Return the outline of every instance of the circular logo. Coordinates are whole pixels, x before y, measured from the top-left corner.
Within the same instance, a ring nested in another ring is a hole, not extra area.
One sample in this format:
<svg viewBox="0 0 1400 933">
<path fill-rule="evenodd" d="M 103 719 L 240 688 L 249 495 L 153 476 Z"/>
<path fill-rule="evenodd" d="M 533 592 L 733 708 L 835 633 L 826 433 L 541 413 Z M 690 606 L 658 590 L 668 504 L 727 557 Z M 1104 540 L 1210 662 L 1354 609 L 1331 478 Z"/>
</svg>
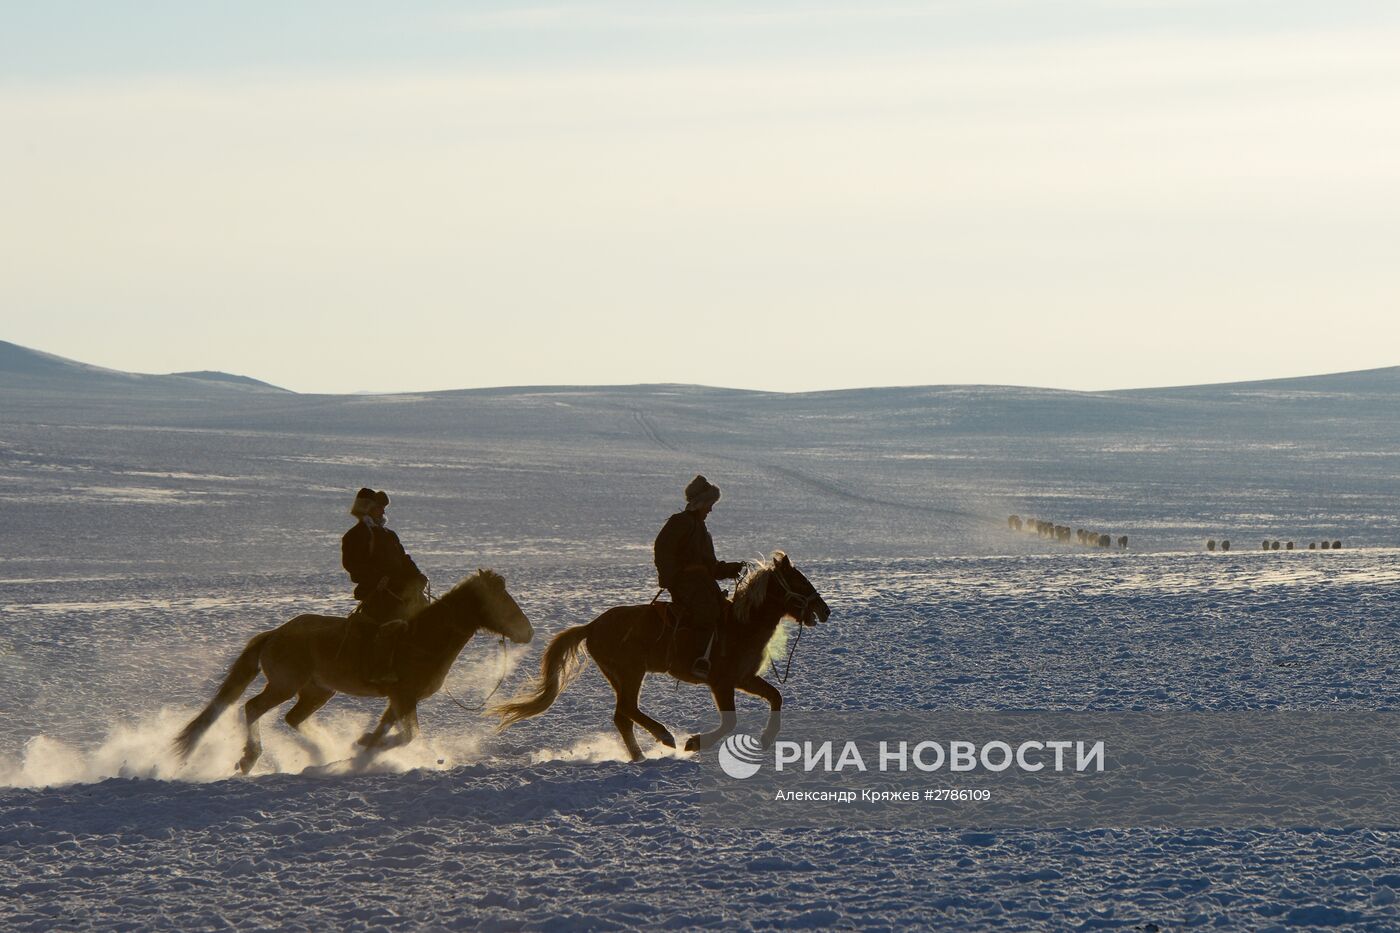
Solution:
<svg viewBox="0 0 1400 933">
<path fill-rule="evenodd" d="M 763 757 L 763 748 L 761 742 L 748 734 L 736 733 L 726 738 L 721 745 L 718 755 L 718 761 L 723 771 L 732 778 L 743 779 L 751 777 L 759 771 Z"/>
</svg>

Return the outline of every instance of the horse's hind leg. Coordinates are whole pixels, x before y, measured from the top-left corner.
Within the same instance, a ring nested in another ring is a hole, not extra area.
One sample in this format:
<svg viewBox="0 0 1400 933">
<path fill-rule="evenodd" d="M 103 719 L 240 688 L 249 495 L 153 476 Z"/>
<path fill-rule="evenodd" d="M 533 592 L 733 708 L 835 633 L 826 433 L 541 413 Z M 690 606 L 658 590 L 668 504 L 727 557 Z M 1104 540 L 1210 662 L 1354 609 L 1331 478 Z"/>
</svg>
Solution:
<svg viewBox="0 0 1400 933">
<path fill-rule="evenodd" d="M 676 749 L 676 743 L 673 735 L 663 724 L 641 711 L 634 695 L 631 711 L 632 720 L 640 725 L 650 733 L 657 742 L 669 748 Z"/>
<path fill-rule="evenodd" d="M 302 689 L 298 695 L 298 701 L 289 709 L 284 718 L 288 726 L 295 730 L 300 730 L 301 725 L 335 695 L 335 691 L 317 687 L 307 686 Z"/>
<path fill-rule="evenodd" d="M 742 690 L 766 700 L 770 706 L 770 716 L 761 737 L 764 747 L 771 747 L 780 730 L 783 699 L 777 688 L 763 678 L 755 674 L 739 682 L 737 686 Z"/>
<path fill-rule="evenodd" d="M 644 758 L 634 734 L 633 721 L 628 711 L 628 703 L 619 692 L 616 699 L 613 723 L 621 736 L 632 761 L 640 761 Z"/>
<path fill-rule="evenodd" d="M 626 695 L 630 701 L 629 714 L 634 722 L 648 731 L 656 741 L 665 746 L 673 749 L 677 746 L 674 737 L 670 731 L 661 723 L 642 711 L 639 706 L 639 696 L 641 687 L 645 674 L 640 672 L 636 677 L 635 683 Z"/>
<path fill-rule="evenodd" d="M 247 736 L 243 756 L 238 764 L 238 769 L 246 775 L 260 756 L 262 751 L 258 721 L 265 713 L 291 698 L 296 690 L 268 682 L 262 691 L 250 699 L 244 706 L 244 712 Z"/>
<path fill-rule="evenodd" d="M 622 738 L 632 760 L 640 762 L 644 757 L 634 735 L 633 724 L 642 725 L 658 742 L 672 748 L 676 747 L 674 737 L 662 724 L 639 710 L 638 701 L 644 672 L 618 672 L 600 664 L 599 667 L 615 691 L 616 699 L 613 721 Z"/>
<path fill-rule="evenodd" d="M 633 722 L 629 708 L 635 708 L 637 694 L 640 688 L 639 682 L 631 691 L 631 700 L 628 699 L 628 679 L 602 663 L 598 663 L 595 656 L 595 662 L 614 690 L 615 694 L 615 708 L 613 722 L 621 737 L 632 761 L 640 761 L 644 757 L 636 740 L 633 729 Z"/>
<path fill-rule="evenodd" d="M 292 728 L 308 751 L 318 763 L 324 758 L 321 751 L 300 727 L 334 695 L 335 691 L 308 685 L 302 689 L 295 704 L 289 709 L 284 718 L 287 724 Z"/>
</svg>

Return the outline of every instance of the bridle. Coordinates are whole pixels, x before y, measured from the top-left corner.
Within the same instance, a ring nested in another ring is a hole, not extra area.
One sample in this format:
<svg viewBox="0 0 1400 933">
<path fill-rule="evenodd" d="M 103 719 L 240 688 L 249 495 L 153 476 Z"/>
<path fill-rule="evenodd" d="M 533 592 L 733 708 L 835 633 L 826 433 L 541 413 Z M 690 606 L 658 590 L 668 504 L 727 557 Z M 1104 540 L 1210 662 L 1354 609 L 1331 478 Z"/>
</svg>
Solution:
<svg viewBox="0 0 1400 933">
<path fill-rule="evenodd" d="M 806 626 L 806 619 L 813 603 L 821 598 L 816 592 L 806 595 L 798 593 L 789 585 L 780 569 L 775 566 L 773 573 L 784 592 L 784 610 L 798 622 L 799 629 Z"/>
</svg>

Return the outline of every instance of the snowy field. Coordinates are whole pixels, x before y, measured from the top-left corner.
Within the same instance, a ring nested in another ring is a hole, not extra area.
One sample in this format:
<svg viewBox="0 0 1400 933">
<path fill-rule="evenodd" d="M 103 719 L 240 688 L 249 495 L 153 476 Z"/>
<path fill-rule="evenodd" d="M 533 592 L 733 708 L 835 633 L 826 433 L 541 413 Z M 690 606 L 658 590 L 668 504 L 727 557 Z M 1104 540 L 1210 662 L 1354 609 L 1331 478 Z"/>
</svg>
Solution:
<svg viewBox="0 0 1400 933">
<path fill-rule="evenodd" d="M 996 831 L 719 830 L 700 825 L 697 763 L 681 754 L 628 765 L 610 724 L 611 692 L 591 667 L 545 715 L 496 735 L 487 720 L 434 697 L 422 709 L 425 740 L 353 770 L 341 760 L 379 707 L 339 696 L 318 715 L 318 747 L 309 750 L 267 719 L 267 752 L 251 778 L 232 778 L 240 738 L 229 714 L 183 768 L 165 750 L 174 731 L 202 705 L 245 638 L 302 611 L 352 608 L 337 553 L 350 493 L 364 483 L 391 491 L 390 519 L 439 590 L 482 565 L 501 571 L 539 637 L 504 656 L 485 638 L 470 643 L 448 684 L 470 706 L 506 672 L 506 693 L 523 686 L 547 637 L 612 605 L 651 599 L 650 540 L 697 469 L 726 491 L 710 522 L 723 558 L 786 548 L 833 608 L 830 621 L 804 635 L 785 695 L 791 709 L 1400 709 L 1400 430 L 1396 371 L 1242 386 L 1087 395 L 1026 389 L 938 388 L 785 396 L 698 389 L 507 390 L 414 397 L 312 397 L 198 379 L 140 378 L 74 369 L 11 352 L 0 360 L 0 926 L 8 929 L 437 928 L 934 927 L 1400 927 L 1400 833 L 1381 830 L 1202 830 Z M 679 734 L 710 727 L 716 716 L 705 692 L 652 679 L 641 704 Z M 1009 512 L 1131 536 L 1129 551 L 1095 552 L 1007 531 Z M 1262 538 L 1296 540 L 1304 551 L 1261 553 Z M 1205 538 L 1232 538 L 1231 554 L 1204 553 Z M 1342 552 L 1306 551 L 1322 538 L 1345 540 Z"/>
</svg>

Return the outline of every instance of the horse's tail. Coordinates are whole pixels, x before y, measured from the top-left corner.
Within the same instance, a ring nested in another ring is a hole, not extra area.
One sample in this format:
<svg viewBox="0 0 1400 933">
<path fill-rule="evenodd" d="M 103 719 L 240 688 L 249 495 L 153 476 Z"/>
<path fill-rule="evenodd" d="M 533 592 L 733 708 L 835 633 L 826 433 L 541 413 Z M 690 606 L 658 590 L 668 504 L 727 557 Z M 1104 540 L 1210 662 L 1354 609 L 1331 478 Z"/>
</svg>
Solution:
<svg viewBox="0 0 1400 933">
<path fill-rule="evenodd" d="M 549 708 L 580 669 L 577 659 L 591 624 L 567 628 L 551 640 L 542 658 L 539 688 L 535 693 L 494 707 L 492 711 L 501 721 L 498 728 L 502 730 L 517 722 L 537 715 Z"/>
<path fill-rule="evenodd" d="M 261 654 L 265 641 L 274 633 L 270 631 L 254 636 L 236 659 L 214 697 L 201 713 L 191 720 L 173 741 L 173 746 L 182 761 L 187 757 L 204 734 L 213 724 L 227 707 L 240 697 L 258 673 Z"/>
</svg>

